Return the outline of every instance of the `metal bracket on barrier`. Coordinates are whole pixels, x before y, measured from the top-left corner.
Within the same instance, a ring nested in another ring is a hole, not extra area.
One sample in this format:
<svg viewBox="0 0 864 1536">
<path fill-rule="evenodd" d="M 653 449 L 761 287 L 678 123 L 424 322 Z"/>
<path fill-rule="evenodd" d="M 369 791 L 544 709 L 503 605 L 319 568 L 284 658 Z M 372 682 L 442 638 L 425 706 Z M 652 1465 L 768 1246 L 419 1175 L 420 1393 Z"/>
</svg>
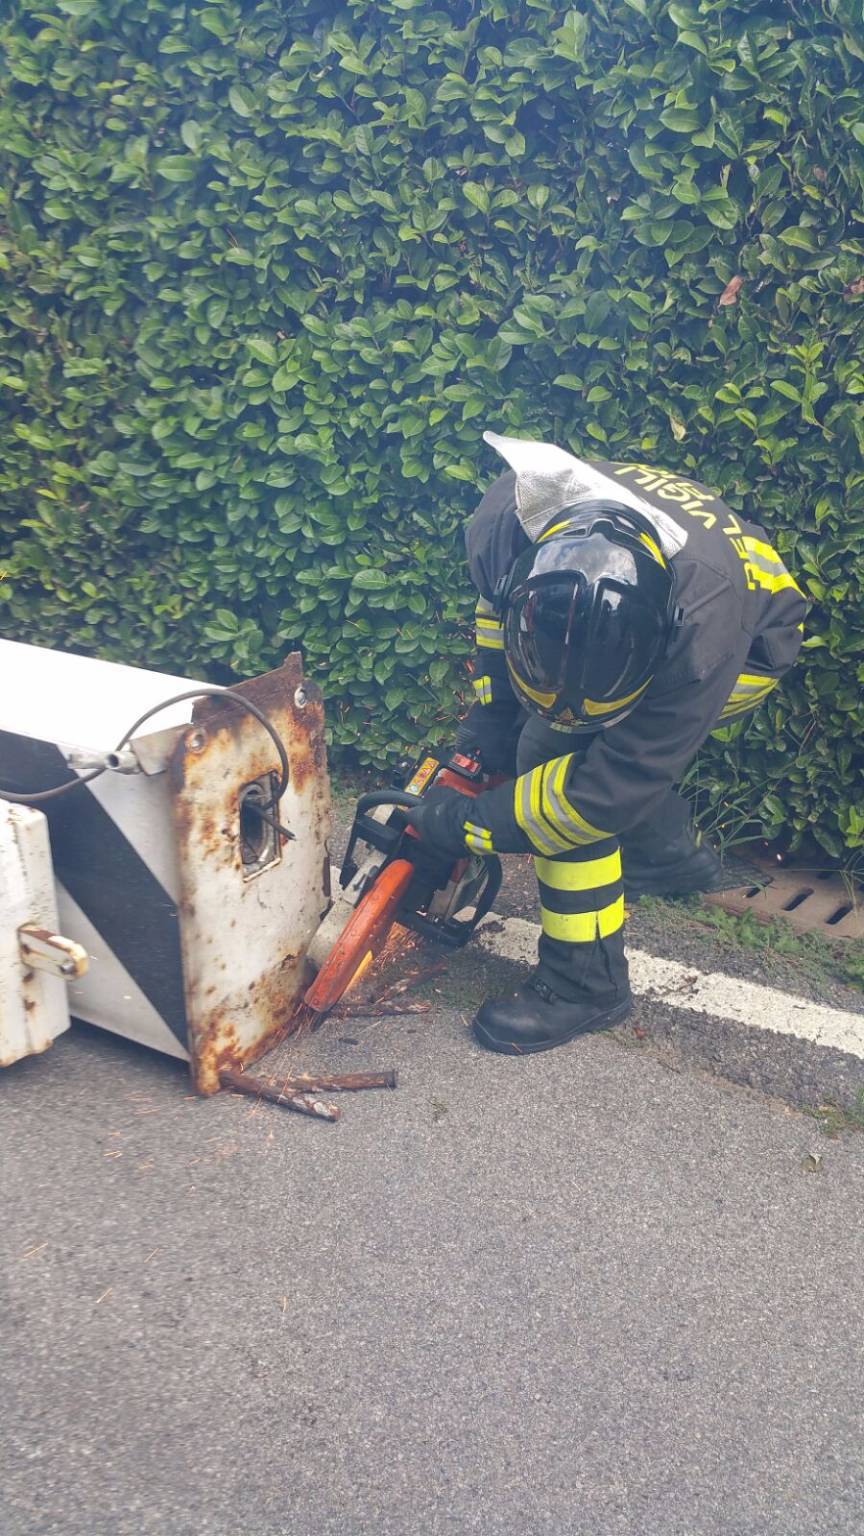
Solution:
<svg viewBox="0 0 864 1536">
<path fill-rule="evenodd" d="M 37 926 L 26 924 L 18 927 L 19 945 L 23 962 L 28 968 L 41 971 L 66 981 L 70 981 L 84 975 L 88 968 L 88 955 L 83 946 L 76 942 Z"/>
</svg>

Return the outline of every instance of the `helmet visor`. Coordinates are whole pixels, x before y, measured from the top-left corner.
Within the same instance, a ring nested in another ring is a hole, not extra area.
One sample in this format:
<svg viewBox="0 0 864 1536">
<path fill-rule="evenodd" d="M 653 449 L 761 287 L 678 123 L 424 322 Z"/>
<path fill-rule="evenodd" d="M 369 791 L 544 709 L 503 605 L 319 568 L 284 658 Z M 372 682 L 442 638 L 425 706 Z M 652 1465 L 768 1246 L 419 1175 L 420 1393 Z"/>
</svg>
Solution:
<svg viewBox="0 0 864 1536">
<path fill-rule="evenodd" d="M 564 683 L 565 667 L 565 651 L 561 638 L 567 635 L 571 646 L 579 642 L 571 632 L 575 607 L 575 594 L 558 582 L 546 584 L 536 584 L 509 606 L 505 619 L 505 652 L 509 667 L 530 699 L 536 694 L 547 708 L 552 707 Z"/>
</svg>

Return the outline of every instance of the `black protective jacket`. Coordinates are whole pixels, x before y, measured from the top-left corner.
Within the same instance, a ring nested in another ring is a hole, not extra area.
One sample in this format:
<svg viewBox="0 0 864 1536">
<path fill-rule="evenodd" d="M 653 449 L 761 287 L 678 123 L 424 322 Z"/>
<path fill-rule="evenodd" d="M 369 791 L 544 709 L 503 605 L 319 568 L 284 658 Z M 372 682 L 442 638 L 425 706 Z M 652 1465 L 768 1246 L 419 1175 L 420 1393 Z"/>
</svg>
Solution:
<svg viewBox="0 0 864 1536">
<path fill-rule="evenodd" d="M 527 851 L 550 855 L 643 825 L 682 774 L 713 727 L 749 710 L 767 694 L 797 657 L 807 603 L 762 528 L 739 517 L 715 494 L 696 482 L 639 464 L 597 463 L 594 467 L 637 492 L 658 513 L 664 551 L 674 570 L 681 623 L 673 630 L 664 659 L 647 690 L 629 716 L 593 737 L 586 753 L 567 754 L 573 738 L 562 735 L 562 757 L 480 796 L 473 804 L 467 842 L 478 850 L 500 852 Z M 504 657 L 502 630 L 493 605 L 496 586 L 530 542 L 516 515 L 515 474 L 507 471 L 486 492 L 465 533 L 469 568 L 480 597 L 477 606 L 477 660 L 473 685 L 476 698 L 465 725 L 491 767 L 500 767 L 503 747 L 519 719 L 519 705 L 511 689 Z"/>
</svg>

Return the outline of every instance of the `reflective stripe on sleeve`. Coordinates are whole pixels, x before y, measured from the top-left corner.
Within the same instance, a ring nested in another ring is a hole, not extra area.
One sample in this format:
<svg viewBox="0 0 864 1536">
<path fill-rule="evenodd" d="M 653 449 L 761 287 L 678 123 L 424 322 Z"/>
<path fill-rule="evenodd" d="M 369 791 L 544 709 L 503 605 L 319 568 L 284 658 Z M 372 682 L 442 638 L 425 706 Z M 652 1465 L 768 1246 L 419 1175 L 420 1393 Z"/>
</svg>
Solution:
<svg viewBox="0 0 864 1536">
<path fill-rule="evenodd" d="M 569 846 L 580 846 L 606 838 L 610 834 L 591 825 L 566 798 L 563 788 L 567 773 L 573 757 L 569 754 L 546 765 L 545 793 L 543 807 L 547 819 L 552 822 L 556 829 L 564 834 Z"/>
<path fill-rule="evenodd" d="M 763 541 L 745 535 L 740 542 L 746 552 L 745 569 L 748 585 L 753 589 L 757 586 L 774 594 L 783 590 L 794 589 L 803 599 L 804 595 L 794 578 L 784 566 L 781 558 L 772 547 Z"/>
<path fill-rule="evenodd" d="M 721 712 L 721 719 L 747 712 L 761 702 L 777 685 L 777 679 L 757 675 L 741 674 L 737 680 L 726 704 Z"/>
<path fill-rule="evenodd" d="M 504 646 L 503 635 L 503 626 L 492 604 L 481 598 L 478 602 L 475 609 L 476 643 L 478 647 L 488 649 L 503 650 Z"/>
<path fill-rule="evenodd" d="M 516 779 L 514 794 L 514 812 L 518 824 L 536 850 L 541 854 L 550 855 L 607 838 L 610 834 L 592 826 L 565 797 L 563 787 L 572 758 L 570 754 L 543 765 Z"/>
<path fill-rule="evenodd" d="M 503 629 L 499 624 L 489 628 L 484 628 L 478 623 L 476 634 L 476 644 L 478 648 L 504 651 Z"/>
<path fill-rule="evenodd" d="M 568 843 L 545 825 L 540 815 L 540 776 L 543 770 L 537 769 L 516 779 L 514 789 L 514 812 L 518 825 L 534 848 L 545 854 L 553 854 L 568 850 Z"/>
<path fill-rule="evenodd" d="M 472 851 L 486 855 L 494 852 L 492 833 L 488 828 L 465 821 L 464 828 L 466 843 Z"/>
</svg>

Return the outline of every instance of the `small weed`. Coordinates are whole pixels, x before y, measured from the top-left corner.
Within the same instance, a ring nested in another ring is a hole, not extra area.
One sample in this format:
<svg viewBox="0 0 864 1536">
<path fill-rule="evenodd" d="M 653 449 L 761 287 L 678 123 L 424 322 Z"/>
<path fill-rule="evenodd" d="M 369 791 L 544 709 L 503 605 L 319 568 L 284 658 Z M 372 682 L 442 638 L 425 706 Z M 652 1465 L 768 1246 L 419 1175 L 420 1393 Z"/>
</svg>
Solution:
<svg viewBox="0 0 864 1536">
<path fill-rule="evenodd" d="M 440 1099 L 433 1097 L 431 1109 L 431 1116 L 433 1125 L 438 1123 L 448 1114 L 448 1107 L 446 1103 Z"/>
<path fill-rule="evenodd" d="M 690 909 L 690 916 L 703 926 L 714 929 L 721 938 L 727 939 L 741 947 L 757 950 L 772 950 L 783 955 L 803 955 L 806 947 L 803 937 L 788 923 L 780 919 L 762 922 L 749 912 L 740 915 L 729 912 L 719 907 L 705 907 L 699 903 Z"/>
<path fill-rule="evenodd" d="M 844 967 L 845 979 L 849 985 L 864 990 L 864 943 L 853 941 L 841 955 L 840 960 Z"/>
<path fill-rule="evenodd" d="M 845 1131 L 864 1132 L 864 1088 L 860 1088 L 852 1105 L 845 1107 L 829 1101 L 814 1108 L 808 1108 L 805 1112 L 815 1120 L 823 1134 L 830 1138 L 836 1137 Z"/>
</svg>

